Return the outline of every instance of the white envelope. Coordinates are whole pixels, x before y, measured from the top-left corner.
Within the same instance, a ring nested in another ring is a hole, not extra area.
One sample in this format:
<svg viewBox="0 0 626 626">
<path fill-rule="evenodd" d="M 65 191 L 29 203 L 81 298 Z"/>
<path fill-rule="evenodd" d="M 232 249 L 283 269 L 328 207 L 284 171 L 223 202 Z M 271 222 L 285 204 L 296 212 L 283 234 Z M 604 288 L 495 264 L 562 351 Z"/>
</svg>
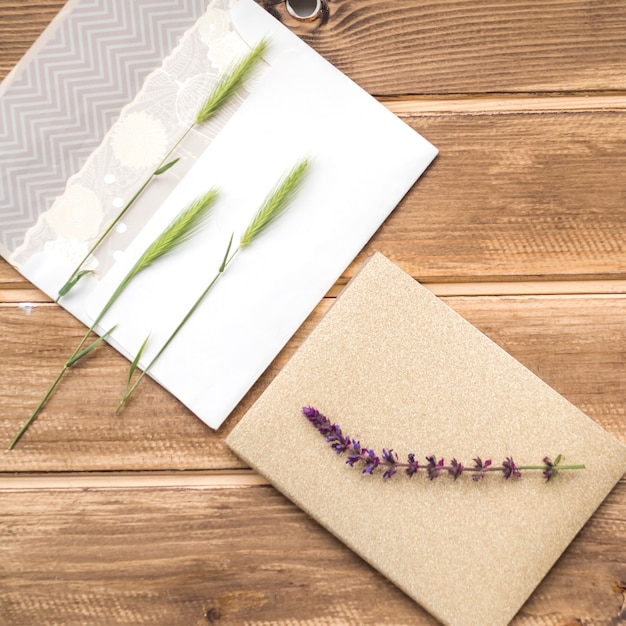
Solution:
<svg viewBox="0 0 626 626">
<path fill-rule="evenodd" d="M 436 149 L 251 0 L 239 0 L 229 11 L 235 33 L 251 48 L 264 37 L 270 40 L 263 71 L 253 80 L 249 94 L 167 197 L 152 194 L 149 202 L 162 202 L 107 273 L 78 285 L 61 303 L 86 324 L 92 321 L 138 256 L 189 201 L 212 187 L 219 188 L 219 198 L 205 228 L 189 243 L 138 275 L 96 329 L 100 332 L 118 324 L 108 341 L 126 356 L 132 359 L 147 335 L 151 335 L 141 363 L 146 365 L 204 289 L 219 267 L 232 232 L 236 240 L 276 181 L 300 158 L 308 158 L 311 164 L 303 186 L 286 212 L 252 245 L 239 253 L 215 287 L 151 370 L 151 375 L 212 428 L 217 429 L 434 158 Z M 27 263 L 26 275 L 53 295 L 72 269 L 49 251 L 43 251 Z M 134 394 L 134 402 L 141 401 L 142 386 Z"/>
</svg>

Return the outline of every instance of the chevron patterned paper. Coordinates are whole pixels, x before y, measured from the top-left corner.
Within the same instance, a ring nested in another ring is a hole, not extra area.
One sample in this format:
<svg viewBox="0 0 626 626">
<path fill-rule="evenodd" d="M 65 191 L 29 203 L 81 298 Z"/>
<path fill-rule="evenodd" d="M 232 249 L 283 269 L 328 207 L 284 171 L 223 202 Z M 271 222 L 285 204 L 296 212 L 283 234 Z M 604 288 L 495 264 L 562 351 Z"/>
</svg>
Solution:
<svg viewBox="0 0 626 626">
<path fill-rule="evenodd" d="M 80 0 L 75 2 L 63 20 L 54 22 L 38 43 L 43 45 L 29 61 L 21 64 L 2 87 L 0 102 L 0 253 L 6 257 L 21 244 L 27 231 L 63 191 L 67 179 L 79 170 L 90 154 L 99 144 L 124 105 L 131 101 L 147 76 L 176 45 L 180 37 L 206 11 L 208 0 Z"/>
</svg>

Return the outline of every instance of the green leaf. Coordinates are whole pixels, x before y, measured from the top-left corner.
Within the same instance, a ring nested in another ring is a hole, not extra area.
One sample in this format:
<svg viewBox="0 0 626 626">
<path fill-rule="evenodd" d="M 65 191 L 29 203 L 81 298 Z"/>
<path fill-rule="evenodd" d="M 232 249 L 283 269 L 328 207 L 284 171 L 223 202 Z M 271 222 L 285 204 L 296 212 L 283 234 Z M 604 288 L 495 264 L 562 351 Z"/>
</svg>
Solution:
<svg viewBox="0 0 626 626">
<path fill-rule="evenodd" d="M 93 270 L 82 270 L 75 275 L 72 279 L 67 281 L 64 286 L 60 289 L 58 293 L 57 300 L 67 294 L 84 276 L 88 274 L 93 273 Z"/>
<path fill-rule="evenodd" d="M 158 176 L 162 174 L 168 170 L 176 164 L 180 159 L 180 157 L 177 158 L 162 166 L 157 169 L 153 174 L 153 176 Z"/>
<path fill-rule="evenodd" d="M 234 236 L 234 233 L 232 233 L 224 256 L 222 263 L 218 269 L 218 273 L 222 273 L 224 272 L 229 261 L 228 257 L 232 244 Z"/>
<path fill-rule="evenodd" d="M 137 368 L 142 355 L 146 347 L 150 337 L 150 333 L 148 335 L 142 344 L 140 348 L 130 366 L 127 381 L 125 392 L 128 391 L 133 375 Z"/>
<path fill-rule="evenodd" d="M 101 343 L 112 333 L 116 326 L 114 326 L 101 336 L 86 348 L 82 350 L 76 354 L 66 362 L 65 367 L 69 368 L 75 364 L 79 360 L 88 354 L 96 348 Z"/>
</svg>

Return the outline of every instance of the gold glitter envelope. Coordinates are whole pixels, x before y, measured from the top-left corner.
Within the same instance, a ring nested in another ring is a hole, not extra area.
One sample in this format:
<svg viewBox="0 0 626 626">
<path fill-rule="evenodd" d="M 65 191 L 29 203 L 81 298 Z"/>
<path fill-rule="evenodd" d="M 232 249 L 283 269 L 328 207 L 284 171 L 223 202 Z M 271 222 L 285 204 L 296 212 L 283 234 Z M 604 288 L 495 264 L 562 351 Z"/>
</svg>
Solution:
<svg viewBox="0 0 626 626">
<path fill-rule="evenodd" d="M 288 497 L 443 623 L 458 626 L 499 626 L 509 622 L 626 470 L 626 448 L 541 380 L 384 256 L 377 254 L 368 261 L 287 364 L 226 440 L 232 449 Z M 496 471 L 475 482 L 467 473 L 454 480 L 446 474 L 431 482 L 423 470 L 410 479 L 403 471 L 385 481 L 379 468 L 373 477 L 345 464 L 346 455 L 338 455 L 302 414 L 302 407 L 312 405 L 364 445 L 377 451 L 392 448 L 401 456 L 412 451 L 422 462 L 427 455 L 457 459 L 471 466 L 473 457 L 492 458 L 495 465 L 510 455 L 518 465 L 541 464 L 543 458 L 563 455 L 565 463 L 585 464 L 586 470 L 562 471 L 547 484 L 540 471 L 524 473 L 520 479 L 506 480 Z M 368 511 L 361 516 L 336 503 L 345 501 L 346 493 Z"/>
</svg>

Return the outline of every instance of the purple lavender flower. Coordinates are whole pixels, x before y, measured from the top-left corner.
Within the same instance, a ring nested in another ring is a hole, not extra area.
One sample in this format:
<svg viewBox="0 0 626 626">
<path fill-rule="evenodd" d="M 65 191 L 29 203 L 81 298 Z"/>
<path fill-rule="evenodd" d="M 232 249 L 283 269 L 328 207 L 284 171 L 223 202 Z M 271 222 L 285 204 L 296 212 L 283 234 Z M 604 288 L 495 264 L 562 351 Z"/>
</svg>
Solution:
<svg viewBox="0 0 626 626">
<path fill-rule="evenodd" d="M 388 449 L 383 448 L 382 452 L 382 456 L 384 460 L 385 461 L 389 464 L 393 464 L 397 463 L 397 455 L 392 449 L 386 450 Z"/>
<path fill-rule="evenodd" d="M 352 451 L 349 455 L 346 464 L 350 465 L 351 467 L 363 459 L 363 455 L 361 446 L 359 441 L 354 441 L 353 439 L 352 444 Z"/>
<path fill-rule="evenodd" d="M 450 467 L 448 470 L 448 472 L 453 478 L 455 480 L 462 474 L 465 469 L 463 465 L 454 458 L 450 461 Z"/>
<path fill-rule="evenodd" d="M 391 449 L 388 450 L 383 448 L 382 455 L 384 461 L 387 467 L 386 471 L 383 474 L 383 478 L 387 479 L 392 477 L 397 471 L 398 463 L 398 458 L 396 453 Z"/>
<path fill-rule="evenodd" d="M 406 472 L 409 477 L 413 476 L 421 468 L 418 461 L 413 453 L 409 453 L 407 458 L 408 460 Z"/>
<path fill-rule="evenodd" d="M 351 441 L 349 437 L 344 436 L 340 427 L 336 424 L 332 424 L 328 429 L 328 433 L 326 437 L 327 442 L 331 443 L 331 446 L 335 451 L 338 454 L 345 452 L 350 446 Z"/>
<path fill-rule="evenodd" d="M 436 455 L 426 456 L 426 465 L 421 465 L 413 452 L 407 455 L 407 462 L 399 462 L 397 453 L 392 449 L 382 448 L 381 459 L 373 449 L 361 446 L 360 442 L 343 433 L 339 425 L 335 424 L 313 407 L 308 406 L 301 409 L 307 419 L 330 444 L 337 454 L 349 452 L 346 462 L 351 467 L 363 462 L 362 474 L 373 474 L 378 466 L 384 466 L 383 478 L 388 479 L 394 476 L 400 468 L 405 468 L 407 476 L 411 477 L 423 468 L 431 481 L 440 476 L 441 472 L 447 472 L 455 481 L 465 472 L 472 472 L 472 481 L 478 481 L 484 478 L 487 472 L 501 472 L 507 480 L 512 477 L 519 478 L 522 470 L 542 470 L 546 481 L 550 481 L 558 471 L 586 469 L 584 465 L 559 465 L 563 456 L 559 454 L 554 462 L 547 456 L 543 458 L 543 465 L 531 465 L 517 466 L 511 457 L 507 457 L 501 466 L 494 467 L 490 458 L 484 461 L 479 457 L 473 458 L 473 467 L 466 467 L 454 457 L 446 467 L 444 458 L 437 459 Z"/>
<path fill-rule="evenodd" d="M 313 424 L 316 428 L 322 435 L 327 436 L 330 430 L 331 424 L 330 420 L 319 412 L 318 410 L 312 407 L 304 407 L 303 412 L 311 424 Z"/>
<path fill-rule="evenodd" d="M 342 437 L 340 441 L 335 442 L 332 446 L 336 453 L 340 454 L 347 451 L 350 447 L 351 443 L 351 439 L 348 437 Z"/>
<path fill-rule="evenodd" d="M 302 412 L 311 422 L 311 418 L 316 417 L 319 415 L 319 411 L 313 407 L 307 406 L 302 408 Z"/>
<path fill-rule="evenodd" d="M 426 459 L 428 462 L 426 469 L 430 480 L 433 480 L 439 476 L 441 471 L 444 466 L 444 460 L 443 456 L 438 462 L 435 456 L 427 456 Z"/>
<path fill-rule="evenodd" d="M 502 471 L 506 480 L 508 480 L 512 476 L 517 478 L 521 477 L 521 473 L 515 463 L 511 457 L 507 457 L 507 458 L 502 464 Z"/>
<path fill-rule="evenodd" d="M 363 450 L 364 456 L 365 467 L 362 473 L 366 473 L 371 475 L 376 467 L 380 464 L 380 460 L 373 450 L 364 448 Z"/>
<path fill-rule="evenodd" d="M 477 470 L 471 478 L 475 481 L 479 481 L 485 476 L 487 468 L 491 465 L 492 461 L 489 459 L 483 462 L 480 457 L 473 458 L 474 466 Z"/>
<path fill-rule="evenodd" d="M 561 460 L 562 456 L 560 454 L 553 463 L 549 457 L 544 457 L 543 462 L 546 466 L 546 468 L 543 472 L 543 476 L 545 477 L 546 481 L 550 481 L 557 473 L 558 471 L 557 467 Z"/>
</svg>

